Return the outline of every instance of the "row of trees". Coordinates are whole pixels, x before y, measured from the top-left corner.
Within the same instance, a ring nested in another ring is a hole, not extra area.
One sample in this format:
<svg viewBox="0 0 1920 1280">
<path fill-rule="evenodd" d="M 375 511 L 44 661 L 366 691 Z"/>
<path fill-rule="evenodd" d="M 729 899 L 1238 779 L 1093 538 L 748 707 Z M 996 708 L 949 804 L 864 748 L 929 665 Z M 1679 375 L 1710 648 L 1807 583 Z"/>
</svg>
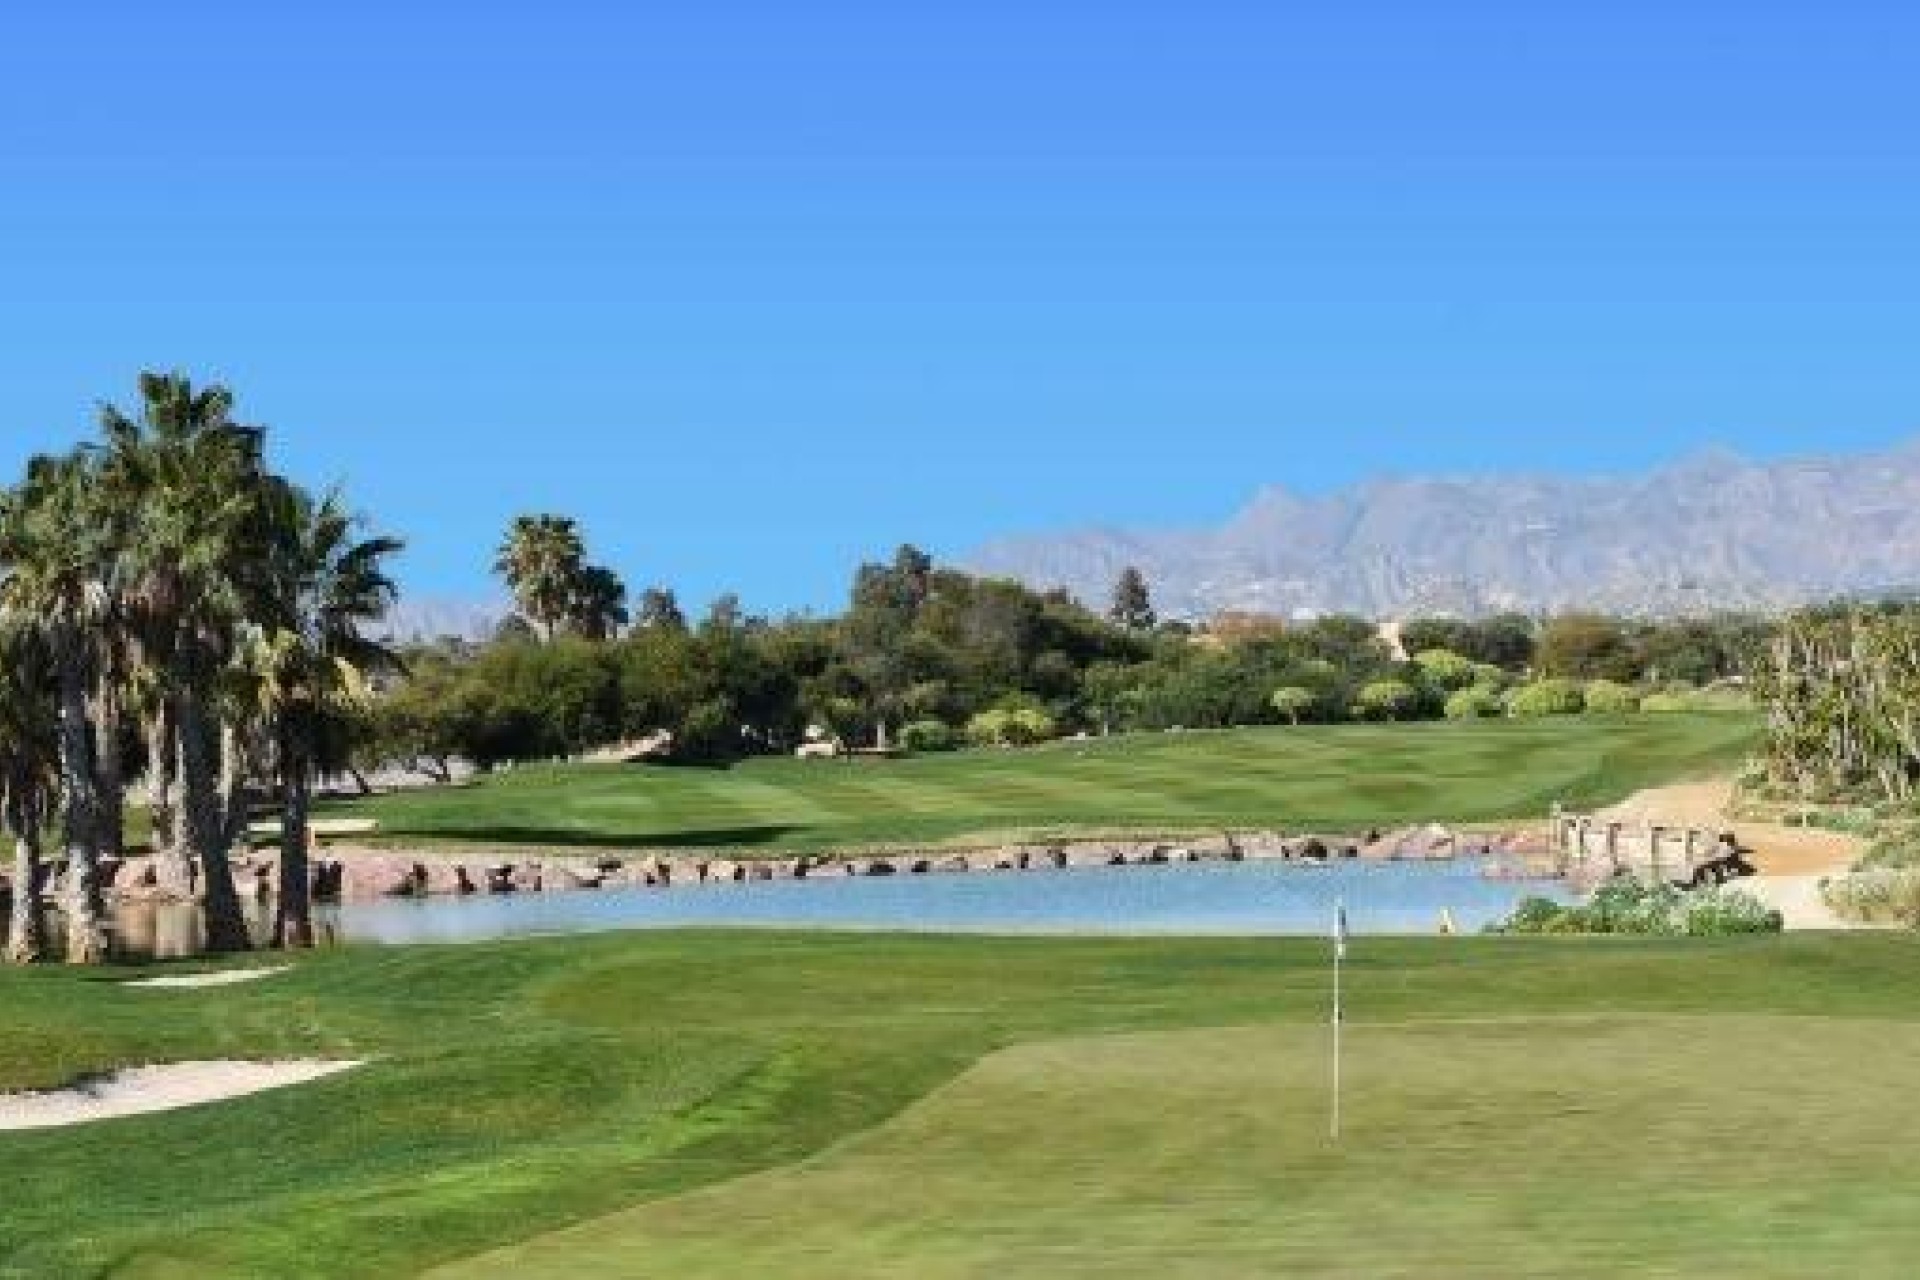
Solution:
<svg viewBox="0 0 1920 1280">
<path fill-rule="evenodd" d="M 0 496 L 0 816 L 15 844 L 9 957 L 24 963 L 42 956 L 42 888 L 56 881 L 69 961 L 91 963 L 105 958 L 101 860 L 123 854 L 125 800 L 130 780 L 145 775 L 157 887 L 204 902 L 208 948 L 245 949 L 249 941 L 229 854 L 245 832 L 253 796 L 271 796 L 282 820 L 275 941 L 293 947 L 312 943 L 307 864 L 308 805 L 313 779 L 344 760 L 370 676 L 391 656 L 366 633 L 394 598 L 385 565 L 399 543 L 366 536 L 338 493 L 311 494 L 269 466 L 264 429 L 234 420 L 231 393 L 174 375 L 146 374 L 133 410 L 101 409 L 98 439 L 64 454 L 34 457 L 19 482 Z M 43 867 L 42 841 L 58 831 L 60 852 Z"/>
<path fill-rule="evenodd" d="M 1299 623 L 1246 619 L 1201 628 L 1156 619 L 1146 581 L 1135 568 L 1121 573 L 1104 616 L 1066 596 L 938 566 L 921 550 L 905 545 L 888 561 L 860 565 L 839 616 L 772 619 L 749 615 L 728 595 L 691 626 L 668 590 L 650 588 L 629 626 L 603 641 L 604 627 L 562 612 L 507 624 L 492 645 L 444 643 L 409 654 L 410 677 L 379 704 L 356 751 L 367 764 L 401 758 L 442 773 L 456 756 L 482 763 L 564 756 L 666 730 L 682 758 L 713 759 L 793 748 L 812 729 L 854 744 L 929 750 L 966 741 L 1015 744 L 1064 733 L 1453 716 L 1631 710 L 1639 697 L 1631 682 L 1680 668 L 1712 681 L 1735 669 L 1733 655 L 1756 625 L 1743 618 L 1651 625 L 1577 614 L 1539 624 L 1523 617 L 1412 621 L 1401 632 L 1413 659 L 1399 658 L 1371 621 L 1337 616 Z M 497 564 L 526 615 L 582 597 L 565 585 L 588 559 L 571 520 L 531 515 L 513 522 Z M 557 531 L 564 554 L 536 554 L 531 548 Z"/>
<path fill-rule="evenodd" d="M 1407 621 L 1400 630 L 1401 643 L 1409 654 L 1442 649 L 1505 671 L 1574 680 L 1608 680 L 1620 683 L 1703 685 L 1740 676 L 1754 651 L 1772 631 L 1770 620 L 1742 613 L 1666 620 L 1636 620 L 1575 611 L 1541 620 L 1515 613 L 1474 620 L 1426 618 Z"/>
</svg>

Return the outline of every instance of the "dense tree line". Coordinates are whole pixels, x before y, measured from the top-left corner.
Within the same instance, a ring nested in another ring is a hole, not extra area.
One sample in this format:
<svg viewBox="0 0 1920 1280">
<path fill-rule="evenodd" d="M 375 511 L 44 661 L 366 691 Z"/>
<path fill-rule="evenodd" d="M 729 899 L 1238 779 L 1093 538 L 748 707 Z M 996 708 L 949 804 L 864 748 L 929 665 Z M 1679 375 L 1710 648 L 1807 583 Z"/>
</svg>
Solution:
<svg viewBox="0 0 1920 1280">
<path fill-rule="evenodd" d="M 964 743 L 1014 745 L 1062 734 L 1289 723 L 1630 711 L 1655 686 L 1707 683 L 1733 675 L 1763 627 L 1743 616 L 1656 624 L 1578 614 L 1537 622 L 1516 614 L 1480 620 L 1422 619 L 1401 628 L 1402 654 L 1368 620 L 1337 616 L 1296 623 L 1234 615 L 1202 628 L 1157 619 L 1145 576 L 1131 567 L 1119 575 L 1106 613 L 1096 614 L 1068 596 L 941 567 L 912 545 L 856 569 L 845 609 L 836 616 L 771 619 L 746 614 L 729 595 L 690 627 L 671 590 L 648 587 L 631 627 L 578 613 L 571 581 L 588 559 L 574 523 L 554 515 L 515 520 L 496 564 L 533 622 L 510 621 L 491 644 L 441 643 L 408 654 L 409 675 L 381 702 L 360 743 L 365 760 L 400 759 L 440 773 L 457 757 L 482 764 L 577 755 L 605 744 L 667 734 L 679 759 L 714 760 L 792 749 L 812 735 L 870 749 L 936 750 Z M 562 552 L 533 554 L 526 545 L 557 531 Z M 605 598 L 625 599 L 617 578 Z"/>
<path fill-rule="evenodd" d="M 204 901 L 209 949 L 236 950 L 249 945 L 228 853 L 244 835 L 254 796 L 272 797 L 282 823 L 276 941 L 308 945 L 307 804 L 314 777 L 344 761 L 371 676 L 389 657 L 363 630 L 384 613 L 395 592 L 383 566 L 399 543 L 365 536 L 338 494 L 313 495 L 270 468 L 264 429 L 234 420 L 232 396 L 222 387 L 196 387 L 181 376 L 147 374 L 132 412 L 103 408 L 98 439 L 66 454 L 33 457 L 22 480 L 0 494 L 0 814 L 15 844 L 9 957 L 22 962 L 40 958 L 42 890 L 55 872 L 69 961 L 104 959 L 103 860 L 124 853 L 123 818 L 130 779 L 145 775 L 158 888 Z M 61 843 L 50 859 L 41 844 L 53 832 Z"/>
</svg>

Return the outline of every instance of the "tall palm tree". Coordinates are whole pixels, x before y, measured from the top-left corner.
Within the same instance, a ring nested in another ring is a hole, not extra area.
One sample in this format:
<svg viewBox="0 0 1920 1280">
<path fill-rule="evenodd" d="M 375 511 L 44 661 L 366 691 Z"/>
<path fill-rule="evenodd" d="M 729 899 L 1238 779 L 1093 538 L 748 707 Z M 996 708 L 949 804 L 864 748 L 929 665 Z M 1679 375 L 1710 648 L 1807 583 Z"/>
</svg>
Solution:
<svg viewBox="0 0 1920 1280">
<path fill-rule="evenodd" d="M 104 536 L 98 466 L 88 455 L 31 459 L 24 482 L 0 503 L 0 624 L 24 629 L 45 649 L 56 697 L 56 746 L 63 810 L 67 952 L 70 963 L 97 963 L 105 959 L 106 943 L 99 866 L 101 798 L 90 701 L 100 664 L 100 643 L 110 611 L 110 558 Z"/>
<path fill-rule="evenodd" d="M 261 430 L 232 420 L 233 397 L 222 387 L 197 388 L 180 375 L 143 374 L 139 408 L 132 416 L 110 406 L 102 410 L 103 466 L 117 538 L 116 586 L 137 639 L 140 659 L 157 679 L 170 730 L 177 743 L 178 801 L 176 850 L 160 851 L 161 878 L 177 890 L 190 885 L 190 859 L 198 860 L 210 951 L 242 950 L 250 945 L 228 862 L 233 829 L 230 791 L 221 786 L 222 775 L 232 776 L 233 754 L 219 723 L 218 690 L 224 666 L 233 658 L 240 625 L 259 611 L 267 537 L 263 498 L 268 488 Z"/>
<path fill-rule="evenodd" d="M 494 568 L 513 593 L 520 612 L 549 640 L 568 617 L 576 600 L 584 567 L 585 545 L 575 520 L 555 514 L 521 515 L 514 520 L 497 553 Z"/>
<path fill-rule="evenodd" d="M 567 612 L 567 624 L 573 632 L 587 639 L 604 641 L 614 638 L 630 620 L 626 586 L 612 570 L 602 566 L 584 566 L 577 574 Z"/>
<path fill-rule="evenodd" d="M 402 547 L 396 538 L 359 536 L 359 523 L 336 493 L 317 499 L 282 481 L 272 488 L 271 603 L 255 646 L 260 702 L 270 738 L 281 805 L 281 844 L 275 942 L 285 946 L 312 946 L 308 856 L 310 794 L 315 774 L 344 767 L 349 746 L 347 721 L 367 703 L 367 676 L 398 665 L 397 654 L 366 631 L 387 613 L 398 593 L 383 564 Z"/>
<path fill-rule="evenodd" d="M 49 690 L 44 651 L 37 636 L 23 627 L 0 629 L 0 827 L 14 842 L 12 897 L 6 956 L 9 963 L 26 964 L 39 960 L 43 953 L 41 840 L 57 810 L 59 789 L 57 711 Z"/>
</svg>

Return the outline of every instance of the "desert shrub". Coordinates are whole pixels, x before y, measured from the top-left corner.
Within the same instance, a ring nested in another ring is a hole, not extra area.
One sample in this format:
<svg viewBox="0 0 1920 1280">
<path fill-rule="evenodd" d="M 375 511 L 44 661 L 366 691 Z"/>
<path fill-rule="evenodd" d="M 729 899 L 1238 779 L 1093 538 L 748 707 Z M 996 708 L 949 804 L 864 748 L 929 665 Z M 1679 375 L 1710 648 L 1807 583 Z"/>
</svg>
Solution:
<svg viewBox="0 0 1920 1280">
<path fill-rule="evenodd" d="M 1475 664 L 1471 659 L 1445 648 L 1433 648 L 1415 654 L 1413 660 L 1424 678 L 1438 689 L 1449 691 L 1462 689 L 1475 681 Z"/>
<path fill-rule="evenodd" d="M 900 744 L 909 751 L 918 753 L 947 751 L 953 749 L 956 744 L 954 731 L 947 723 L 936 719 L 923 719 L 908 723 L 900 730 Z"/>
<path fill-rule="evenodd" d="M 966 730 L 967 739 L 978 745 L 1007 746 L 1029 745 L 1049 739 L 1056 734 L 1055 722 L 1046 712 L 1030 707 L 994 708 L 978 713 L 969 719 Z"/>
<path fill-rule="evenodd" d="M 988 746 L 1006 745 L 1008 740 L 1008 728 L 1010 713 L 1001 709 L 990 709 L 975 714 L 968 719 L 965 729 L 966 738 L 975 745 Z"/>
<path fill-rule="evenodd" d="M 1054 737 L 1057 731 L 1054 719 L 1047 712 L 1033 708 L 1018 708 L 1011 711 L 1007 723 L 1007 740 L 1014 745 L 1028 745 L 1048 740 Z"/>
<path fill-rule="evenodd" d="M 1492 931 L 1519 934 L 1620 934 L 1674 936 L 1702 936 L 1778 932 L 1782 927 L 1781 915 L 1750 894 L 1737 889 L 1718 887 L 1686 891 L 1664 884 L 1647 886 L 1626 877 L 1601 885 L 1584 904 L 1561 904 L 1537 897 L 1525 899 Z"/>
<path fill-rule="evenodd" d="M 1583 691 L 1584 709 L 1589 714 L 1622 714 L 1640 710 L 1641 695 L 1630 686 L 1613 681 L 1601 679 L 1588 682 Z"/>
<path fill-rule="evenodd" d="M 1827 905 L 1843 918 L 1864 923 L 1896 923 L 1920 929 L 1920 870 L 1902 868 L 1851 873 L 1825 881 L 1822 885 L 1822 893 Z"/>
<path fill-rule="evenodd" d="M 1521 900 L 1502 926 L 1505 931 L 1517 933 L 1542 933 L 1568 910 L 1564 905 L 1543 897 L 1530 896 Z"/>
<path fill-rule="evenodd" d="M 1457 691 L 1448 696 L 1444 705 L 1444 715 L 1449 719 L 1469 719 L 1501 715 L 1504 701 L 1498 691 L 1485 685 L 1475 685 Z"/>
<path fill-rule="evenodd" d="M 1684 894 L 1682 901 L 1682 931 L 1689 936 L 1720 936 L 1737 934 L 1779 932 L 1784 925 L 1780 913 L 1749 893 L 1730 887 L 1712 887 Z"/>
<path fill-rule="evenodd" d="M 1390 678 L 1370 682 L 1361 687 L 1355 695 L 1352 711 L 1356 718 L 1395 720 L 1407 716 L 1417 709 L 1420 699 L 1418 691 L 1405 681 Z"/>
<path fill-rule="evenodd" d="M 1546 678 L 1518 687 L 1509 693 L 1506 706 L 1509 714 L 1519 717 L 1530 717 L 1577 714 L 1585 708 L 1582 685 L 1570 679 Z"/>
</svg>

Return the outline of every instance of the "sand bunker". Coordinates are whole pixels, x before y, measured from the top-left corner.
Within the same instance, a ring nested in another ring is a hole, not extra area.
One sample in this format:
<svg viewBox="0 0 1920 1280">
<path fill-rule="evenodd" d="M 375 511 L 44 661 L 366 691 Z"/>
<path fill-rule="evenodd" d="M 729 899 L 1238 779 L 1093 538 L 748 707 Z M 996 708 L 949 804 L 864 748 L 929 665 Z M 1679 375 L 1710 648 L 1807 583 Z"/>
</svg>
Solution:
<svg viewBox="0 0 1920 1280">
<path fill-rule="evenodd" d="M 201 988 L 226 986 L 262 978 L 287 971 L 291 966 L 282 965 L 175 975 L 167 975 L 124 982 L 124 986 L 146 988 Z"/>
<path fill-rule="evenodd" d="M 208 1060 L 128 1068 L 94 1080 L 57 1090 L 0 1094 L 0 1131 L 47 1128 L 198 1105 L 316 1079 L 360 1065 L 358 1061 L 301 1060 L 274 1062 Z"/>
</svg>

